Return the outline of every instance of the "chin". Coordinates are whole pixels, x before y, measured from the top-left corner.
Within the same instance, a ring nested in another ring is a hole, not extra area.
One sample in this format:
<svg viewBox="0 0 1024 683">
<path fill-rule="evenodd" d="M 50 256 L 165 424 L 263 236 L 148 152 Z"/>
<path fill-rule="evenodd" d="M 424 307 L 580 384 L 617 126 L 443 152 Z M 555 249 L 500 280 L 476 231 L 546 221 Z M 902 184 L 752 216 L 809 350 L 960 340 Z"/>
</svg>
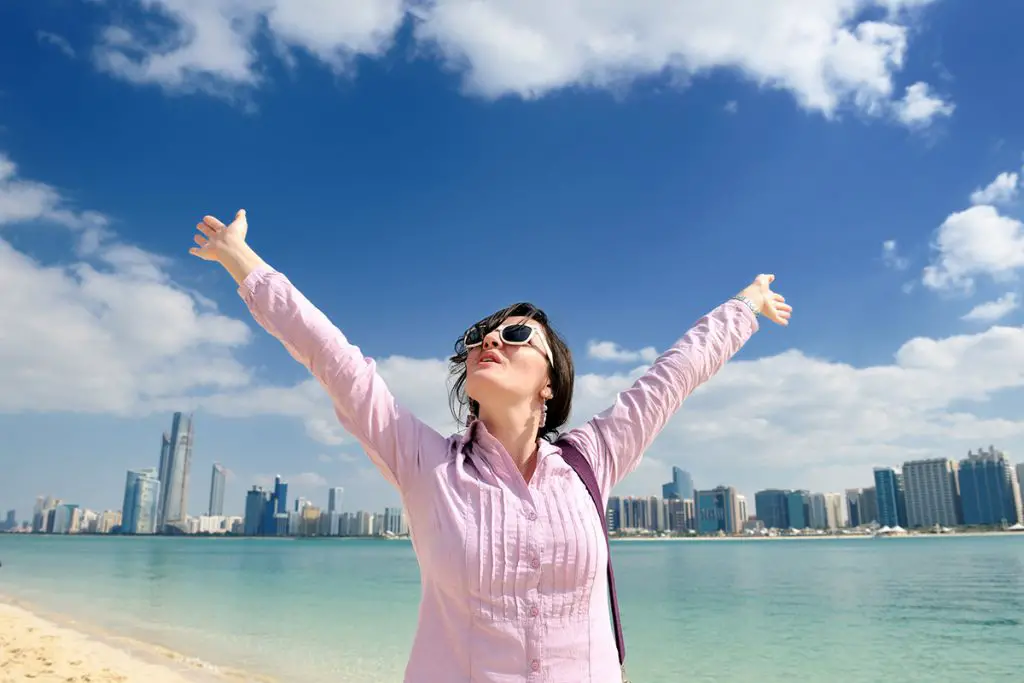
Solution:
<svg viewBox="0 0 1024 683">
<path fill-rule="evenodd" d="M 481 404 L 492 404 L 496 401 L 500 402 L 507 401 L 509 397 L 517 393 L 498 377 L 490 377 L 488 372 L 479 373 L 475 372 L 468 374 L 465 387 L 467 396 Z"/>
</svg>

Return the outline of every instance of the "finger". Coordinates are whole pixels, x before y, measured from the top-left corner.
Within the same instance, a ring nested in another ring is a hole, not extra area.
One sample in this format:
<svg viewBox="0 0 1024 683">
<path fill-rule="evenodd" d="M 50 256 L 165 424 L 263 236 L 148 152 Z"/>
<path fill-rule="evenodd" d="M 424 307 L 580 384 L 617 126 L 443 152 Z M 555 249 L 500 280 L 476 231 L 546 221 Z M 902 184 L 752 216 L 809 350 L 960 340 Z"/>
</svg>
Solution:
<svg viewBox="0 0 1024 683">
<path fill-rule="evenodd" d="M 777 302 L 785 302 L 785 297 L 778 293 L 772 293 L 773 299 Z"/>
<path fill-rule="evenodd" d="M 219 230 L 225 229 L 226 226 L 218 219 L 212 216 L 208 215 L 203 217 L 203 222 L 215 232 Z"/>
<path fill-rule="evenodd" d="M 774 306 L 778 311 L 783 312 L 790 313 L 792 310 L 792 306 L 788 304 L 780 303 Z"/>
<path fill-rule="evenodd" d="M 201 222 L 196 225 L 196 229 L 204 235 L 208 237 L 212 238 L 216 232 L 214 228 L 209 227 L 205 222 Z"/>
<path fill-rule="evenodd" d="M 246 211 L 243 209 L 239 209 L 236 213 L 234 220 L 232 224 L 233 225 L 247 221 L 246 215 Z"/>
<path fill-rule="evenodd" d="M 206 246 L 208 244 L 208 240 L 204 236 L 200 235 L 195 235 L 194 240 L 201 248 Z"/>
</svg>

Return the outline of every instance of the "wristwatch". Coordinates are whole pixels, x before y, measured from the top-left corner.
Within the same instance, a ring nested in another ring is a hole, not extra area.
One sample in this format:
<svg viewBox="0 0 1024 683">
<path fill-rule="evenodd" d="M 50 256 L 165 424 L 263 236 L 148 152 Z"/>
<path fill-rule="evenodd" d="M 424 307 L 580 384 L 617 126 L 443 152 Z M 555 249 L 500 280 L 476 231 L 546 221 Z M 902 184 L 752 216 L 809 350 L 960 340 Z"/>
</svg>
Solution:
<svg viewBox="0 0 1024 683">
<path fill-rule="evenodd" d="M 757 308 L 753 301 L 747 297 L 742 295 L 737 295 L 732 298 L 741 302 L 746 305 L 755 316 L 760 315 L 760 311 Z"/>
</svg>

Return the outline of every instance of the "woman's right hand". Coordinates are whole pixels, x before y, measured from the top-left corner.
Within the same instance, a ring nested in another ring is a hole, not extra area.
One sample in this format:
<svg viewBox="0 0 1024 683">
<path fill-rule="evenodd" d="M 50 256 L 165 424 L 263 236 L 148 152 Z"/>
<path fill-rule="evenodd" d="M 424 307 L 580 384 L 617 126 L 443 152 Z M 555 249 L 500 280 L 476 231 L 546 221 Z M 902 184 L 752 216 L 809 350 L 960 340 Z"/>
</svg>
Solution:
<svg viewBox="0 0 1024 683">
<path fill-rule="evenodd" d="M 229 226 L 214 217 L 207 214 L 196 227 L 200 234 L 193 236 L 197 246 L 190 249 L 190 253 L 204 260 L 219 262 L 239 284 L 257 267 L 265 264 L 245 242 L 248 228 L 245 209 L 240 209 Z"/>
<path fill-rule="evenodd" d="M 245 209 L 239 209 L 232 223 L 226 226 L 216 217 L 208 215 L 195 227 L 201 234 L 194 235 L 194 239 L 198 247 L 190 248 L 190 253 L 204 260 L 220 262 L 222 257 L 232 250 L 236 250 L 244 244 L 248 226 Z"/>
</svg>

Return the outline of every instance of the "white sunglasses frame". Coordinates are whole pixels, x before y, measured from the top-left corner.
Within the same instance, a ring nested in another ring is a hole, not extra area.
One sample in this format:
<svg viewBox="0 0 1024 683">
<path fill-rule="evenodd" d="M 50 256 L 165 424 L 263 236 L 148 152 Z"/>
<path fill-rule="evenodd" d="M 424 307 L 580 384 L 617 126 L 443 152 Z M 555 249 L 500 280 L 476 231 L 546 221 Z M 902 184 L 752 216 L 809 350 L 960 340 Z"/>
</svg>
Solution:
<svg viewBox="0 0 1024 683">
<path fill-rule="evenodd" d="M 533 325 L 523 322 L 521 323 L 507 323 L 494 328 L 481 337 L 481 342 L 474 344 L 469 344 L 466 338 L 470 332 L 467 331 L 463 338 L 463 343 L 467 351 L 472 348 L 481 347 L 486 336 L 493 332 L 497 332 L 502 344 L 506 344 L 510 346 L 537 346 L 532 343 L 535 337 L 539 338 L 542 352 L 543 350 L 552 368 L 554 365 L 553 354 L 550 347 L 543 330 Z M 512 342 L 505 340 L 501 333 L 505 329 L 512 326 L 525 326 L 531 329 L 532 331 L 528 338 L 522 342 Z"/>
</svg>

